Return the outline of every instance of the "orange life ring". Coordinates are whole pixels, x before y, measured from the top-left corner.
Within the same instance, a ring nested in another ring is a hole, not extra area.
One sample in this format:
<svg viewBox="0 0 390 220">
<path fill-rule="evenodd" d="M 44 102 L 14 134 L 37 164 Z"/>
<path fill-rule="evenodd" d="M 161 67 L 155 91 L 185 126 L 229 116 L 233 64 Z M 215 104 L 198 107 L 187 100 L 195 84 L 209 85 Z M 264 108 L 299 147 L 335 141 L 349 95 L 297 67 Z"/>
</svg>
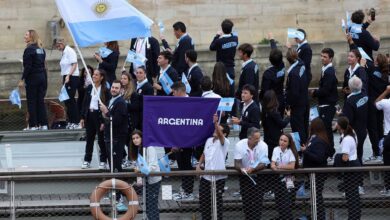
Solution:
<svg viewBox="0 0 390 220">
<path fill-rule="evenodd" d="M 138 201 L 138 197 L 133 187 L 124 181 L 118 179 L 112 178 L 114 179 L 107 180 L 99 184 L 96 188 L 92 193 L 90 197 L 90 207 L 92 215 L 94 219 L 101 220 L 111 220 L 111 218 L 105 215 L 102 211 L 100 207 L 100 201 L 103 196 L 111 189 L 117 189 L 121 191 L 126 197 L 128 201 L 128 208 L 127 212 L 116 220 L 130 220 L 134 219 L 137 214 L 139 205 Z"/>
</svg>

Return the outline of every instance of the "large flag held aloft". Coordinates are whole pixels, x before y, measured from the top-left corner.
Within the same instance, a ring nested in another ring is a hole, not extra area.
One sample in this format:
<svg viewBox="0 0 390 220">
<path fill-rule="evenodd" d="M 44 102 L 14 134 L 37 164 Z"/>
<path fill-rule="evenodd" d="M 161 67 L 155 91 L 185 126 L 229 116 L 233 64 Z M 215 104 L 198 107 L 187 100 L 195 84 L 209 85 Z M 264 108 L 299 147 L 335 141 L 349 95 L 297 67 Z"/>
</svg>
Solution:
<svg viewBox="0 0 390 220">
<path fill-rule="evenodd" d="M 161 96 L 144 96 L 143 133 L 143 142 L 144 146 L 172 147 L 185 148 L 190 148 L 200 146 L 204 144 L 208 138 L 212 136 L 214 130 L 213 117 L 217 109 L 219 99 L 209 98 L 209 99 L 197 97 L 183 97 Z"/>
<path fill-rule="evenodd" d="M 85 47 L 96 44 L 106 42 L 117 40 L 124 40 L 139 37 L 147 37 L 151 36 L 151 26 L 154 22 L 131 5 L 125 0 L 56 0 L 57 7 L 61 15 L 71 32 L 77 44 L 81 47 Z"/>
</svg>

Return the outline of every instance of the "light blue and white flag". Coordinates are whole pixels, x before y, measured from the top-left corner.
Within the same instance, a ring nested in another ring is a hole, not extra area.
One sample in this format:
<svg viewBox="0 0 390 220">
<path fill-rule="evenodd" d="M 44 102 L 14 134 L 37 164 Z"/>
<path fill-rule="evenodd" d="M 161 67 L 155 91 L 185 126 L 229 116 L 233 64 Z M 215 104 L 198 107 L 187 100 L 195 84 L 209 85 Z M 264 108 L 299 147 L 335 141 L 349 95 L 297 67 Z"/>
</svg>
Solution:
<svg viewBox="0 0 390 220">
<path fill-rule="evenodd" d="M 296 30 L 298 29 L 292 28 L 288 28 L 287 34 L 288 36 L 288 38 L 298 38 L 299 40 L 303 40 L 305 37 L 303 32 Z"/>
<path fill-rule="evenodd" d="M 186 92 L 188 95 L 191 91 L 191 87 L 187 79 L 187 78 L 184 73 L 182 73 L 182 77 L 181 80 L 184 85 L 185 85 L 186 89 Z"/>
<path fill-rule="evenodd" d="M 358 47 L 358 49 L 362 57 L 363 58 L 367 60 L 373 61 L 372 60 L 369 56 L 363 49 L 362 47 Z"/>
<path fill-rule="evenodd" d="M 345 20 L 343 19 L 341 19 L 341 24 L 343 32 L 346 32 L 347 29 Z"/>
<path fill-rule="evenodd" d="M 161 172 L 170 172 L 171 170 L 169 163 L 169 161 L 168 154 L 165 155 L 161 158 L 158 160 L 158 162 L 160 169 Z"/>
<path fill-rule="evenodd" d="M 61 88 L 60 93 L 58 98 L 60 102 L 63 102 L 70 99 L 70 98 L 67 92 L 65 85 L 64 84 Z"/>
<path fill-rule="evenodd" d="M 301 142 L 300 137 L 298 132 L 292 132 L 291 135 L 297 150 L 298 151 L 300 151 L 301 146 Z"/>
<path fill-rule="evenodd" d="M 230 85 L 233 85 L 234 84 L 234 80 L 230 77 L 228 73 L 226 73 L 226 75 Z"/>
<path fill-rule="evenodd" d="M 12 104 L 20 106 L 19 107 L 20 110 L 21 108 L 21 100 L 19 90 L 18 88 L 14 88 L 16 89 L 12 90 L 9 96 L 9 98 Z"/>
<path fill-rule="evenodd" d="M 139 11 L 125 0 L 56 0 L 57 7 L 61 15 L 71 32 L 77 44 L 81 47 L 85 47 L 96 44 L 106 42 L 117 40 L 123 40 L 140 37 L 151 37 L 151 26 L 154 22 L 152 20 Z"/>
<path fill-rule="evenodd" d="M 113 51 L 109 49 L 106 47 L 100 47 L 99 50 L 99 55 L 103 58 L 105 58 L 109 56 Z"/>
<path fill-rule="evenodd" d="M 220 102 L 218 106 L 218 111 L 228 111 L 226 112 L 232 111 L 232 109 L 234 102 L 234 98 L 221 98 Z"/>
<path fill-rule="evenodd" d="M 165 29 L 165 27 L 162 21 L 159 21 L 158 24 L 159 29 L 160 33 L 160 34 L 164 33 Z"/>
<path fill-rule="evenodd" d="M 311 107 L 310 110 L 309 120 L 311 121 L 318 117 L 319 117 L 319 113 L 317 107 L 318 106 L 313 106 L 315 107 Z"/>
<path fill-rule="evenodd" d="M 147 60 L 147 58 L 141 54 L 137 53 L 134 51 L 133 50 L 129 50 L 126 58 L 126 62 L 129 62 L 137 64 L 139 66 L 145 65 L 145 63 Z"/>
<path fill-rule="evenodd" d="M 171 87 L 173 84 L 173 82 L 169 76 L 165 71 L 159 79 L 159 83 L 160 82 L 166 94 L 168 95 L 172 92 Z"/>
<path fill-rule="evenodd" d="M 142 174 L 148 175 L 150 174 L 150 170 L 146 161 L 142 156 L 141 154 L 138 154 L 137 163 L 138 168 Z"/>
</svg>

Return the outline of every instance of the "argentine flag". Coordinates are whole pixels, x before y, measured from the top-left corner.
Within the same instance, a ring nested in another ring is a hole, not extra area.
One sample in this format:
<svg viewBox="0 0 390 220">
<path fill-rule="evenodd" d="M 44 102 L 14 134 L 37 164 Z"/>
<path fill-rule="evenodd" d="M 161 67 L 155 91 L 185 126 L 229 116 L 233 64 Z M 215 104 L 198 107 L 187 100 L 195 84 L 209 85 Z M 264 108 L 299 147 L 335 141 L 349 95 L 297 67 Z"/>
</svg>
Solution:
<svg viewBox="0 0 390 220">
<path fill-rule="evenodd" d="M 58 98 L 60 102 L 63 102 L 70 99 L 70 98 L 67 92 L 65 85 L 63 85 L 60 91 L 59 97 Z"/>
<path fill-rule="evenodd" d="M 117 40 L 123 40 L 140 37 L 147 37 L 151 36 L 151 26 L 154 22 L 131 5 L 125 0 L 56 0 L 57 7 L 61 15 L 71 32 L 77 44 L 81 47 L 85 47 L 96 44 L 106 42 Z"/>
<path fill-rule="evenodd" d="M 138 154 L 137 163 L 138 169 L 139 167 L 140 172 L 146 175 L 149 175 L 150 174 L 150 170 L 146 161 L 142 156 L 141 154 Z"/>
<path fill-rule="evenodd" d="M 363 58 L 367 60 L 373 61 L 372 60 L 369 56 L 363 49 L 362 47 L 358 47 L 358 49 L 362 57 Z"/>
<path fill-rule="evenodd" d="M 141 54 L 134 52 L 136 51 L 130 50 L 129 50 L 126 58 L 126 62 L 129 62 L 134 63 L 140 66 L 145 65 L 145 63 L 147 60 L 147 58 Z"/>
<path fill-rule="evenodd" d="M 17 87 L 16 89 L 12 90 L 10 94 L 9 98 L 12 104 L 20 106 L 19 107 L 20 110 L 21 108 L 21 100 L 19 90 Z"/>
<path fill-rule="evenodd" d="M 292 138 L 296 147 L 297 151 L 300 151 L 301 143 L 300 137 L 298 132 L 294 132 L 292 133 L 291 134 Z"/>
<path fill-rule="evenodd" d="M 171 170 L 169 163 L 169 161 L 168 154 L 165 155 L 161 158 L 158 160 L 158 162 L 160 169 L 161 172 L 170 172 Z"/>
<path fill-rule="evenodd" d="M 224 111 L 228 112 L 233 110 L 232 109 L 234 102 L 234 98 L 221 98 L 220 102 L 218 106 L 218 111 Z"/>
<path fill-rule="evenodd" d="M 288 36 L 288 38 L 298 38 L 299 40 L 303 40 L 304 38 L 304 34 L 300 31 L 299 31 L 296 29 L 292 28 L 288 28 L 287 34 Z"/>
<path fill-rule="evenodd" d="M 102 59 L 103 58 L 107 58 L 113 51 L 109 49 L 106 47 L 100 47 L 99 49 L 99 53 Z"/>
<path fill-rule="evenodd" d="M 163 88 L 163 89 L 168 96 L 171 92 L 172 92 L 171 87 L 173 84 L 173 82 L 169 76 L 165 71 L 159 79 L 159 83 L 160 82 Z"/>
<path fill-rule="evenodd" d="M 314 120 L 314 119 L 319 117 L 319 113 L 317 107 L 318 106 L 313 106 L 315 107 L 311 107 L 310 110 L 309 120 L 311 121 Z"/>
<path fill-rule="evenodd" d="M 185 86 L 186 88 L 186 92 L 188 95 L 191 91 L 191 87 L 187 79 L 187 78 L 183 72 L 182 75 L 182 82 Z"/>
</svg>

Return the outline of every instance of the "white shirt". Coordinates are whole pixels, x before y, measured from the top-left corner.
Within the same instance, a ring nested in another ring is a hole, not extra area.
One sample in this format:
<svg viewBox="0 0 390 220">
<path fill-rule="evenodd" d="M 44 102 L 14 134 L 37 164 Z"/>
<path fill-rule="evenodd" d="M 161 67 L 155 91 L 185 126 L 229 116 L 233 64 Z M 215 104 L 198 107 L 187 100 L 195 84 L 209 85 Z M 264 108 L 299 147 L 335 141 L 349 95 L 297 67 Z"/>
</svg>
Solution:
<svg viewBox="0 0 390 220">
<path fill-rule="evenodd" d="M 139 54 L 144 55 L 142 56 L 146 57 L 146 47 L 148 43 L 148 38 L 139 38 L 136 40 L 135 47 L 136 53 Z M 135 62 L 136 63 L 133 63 L 134 67 L 133 70 L 134 68 L 134 73 L 135 73 L 137 68 L 141 66 L 142 66 Z"/>
<path fill-rule="evenodd" d="M 215 93 L 211 90 L 209 91 L 203 92 L 201 97 L 206 98 L 221 98 L 221 96 Z"/>
<path fill-rule="evenodd" d="M 221 144 L 219 139 L 217 138 L 214 142 L 214 137 L 210 137 L 212 138 L 208 138 L 205 144 L 204 150 L 205 162 L 205 170 L 226 170 L 225 164 L 225 160 L 230 142 L 226 137 L 224 140 L 224 145 Z M 227 176 L 223 176 L 219 175 L 220 176 L 215 176 L 215 179 L 218 180 L 222 179 L 227 178 Z M 211 181 L 211 176 L 207 175 L 206 175 L 202 177 L 207 180 Z"/>
<path fill-rule="evenodd" d="M 145 159 L 148 165 L 151 172 L 159 172 L 160 170 L 160 168 L 158 164 L 158 159 L 155 147 L 147 147 L 146 150 L 146 157 Z M 151 176 L 147 177 L 148 184 L 153 184 L 158 182 L 162 180 L 162 177 L 160 176 Z"/>
<path fill-rule="evenodd" d="M 189 80 L 191 72 L 194 67 L 198 66 L 198 63 L 196 63 L 192 65 L 188 70 L 188 75 L 187 77 Z"/>
<path fill-rule="evenodd" d="M 236 144 L 234 154 L 234 159 L 237 160 L 242 160 L 242 168 L 248 168 L 252 167 L 253 168 L 257 165 L 259 161 L 262 163 L 269 164 L 268 153 L 268 147 L 266 143 L 262 141 L 258 141 L 260 142 L 251 150 L 248 146 L 248 139 L 242 139 Z"/>
<path fill-rule="evenodd" d="M 379 110 L 383 110 L 384 114 L 384 127 L 385 127 L 384 131 L 385 133 L 383 134 L 387 135 L 389 133 L 390 129 L 390 99 L 382 99 L 381 101 L 377 102 L 376 103 L 376 108 Z"/>
<path fill-rule="evenodd" d="M 333 66 L 333 65 L 334 64 L 331 63 L 327 64 L 328 65 L 322 67 L 322 72 L 321 76 L 323 77 L 325 71 L 329 68 Z"/>
<path fill-rule="evenodd" d="M 76 63 L 77 65 L 77 55 L 75 51 L 70 47 L 68 45 L 64 48 L 60 62 L 61 71 L 61 75 L 67 75 L 70 73 L 72 66 L 72 64 Z M 73 76 L 79 76 L 79 72 L 78 65 L 72 75 Z"/>
<path fill-rule="evenodd" d="M 100 109 L 99 108 L 99 100 L 101 91 L 101 87 L 100 85 L 97 89 L 97 94 L 94 89 L 92 89 L 91 94 L 91 100 L 90 104 L 89 109 L 96 110 Z"/>
<path fill-rule="evenodd" d="M 245 112 L 249 106 L 253 103 L 255 102 L 252 100 L 251 101 L 251 102 L 247 104 L 245 103 L 243 103 L 242 115 L 244 115 Z"/>
<path fill-rule="evenodd" d="M 352 68 L 350 65 L 348 69 L 349 73 L 349 78 L 351 78 L 353 76 L 355 71 L 360 67 L 360 65 L 358 62 L 352 70 Z"/>
<path fill-rule="evenodd" d="M 352 161 L 357 159 L 357 142 L 352 136 L 348 135 L 343 138 L 341 144 L 340 142 L 341 149 L 341 153 L 346 154 L 348 154 L 349 158 L 349 161 Z"/>
<path fill-rule="evenodd" d="M 296 159 L 291 149 L 285 149 L 284 152 L 281 150 L 280 146 L 276 146 L 278 147 L 275 147 L 272 154 L 272 159 L 271 157 L 272 162 L 275 162 L 279 164 L 280 165 L 287 165 L 292 162 L 295 162 L 296 160 Z"/>
<path fill-rule="evenodd" d="M 242 68 L 243 68 L 248 64 L 254 60 L 250 59 L 248 60 L 243 63 L 242 64 Z"/>
</svg>

